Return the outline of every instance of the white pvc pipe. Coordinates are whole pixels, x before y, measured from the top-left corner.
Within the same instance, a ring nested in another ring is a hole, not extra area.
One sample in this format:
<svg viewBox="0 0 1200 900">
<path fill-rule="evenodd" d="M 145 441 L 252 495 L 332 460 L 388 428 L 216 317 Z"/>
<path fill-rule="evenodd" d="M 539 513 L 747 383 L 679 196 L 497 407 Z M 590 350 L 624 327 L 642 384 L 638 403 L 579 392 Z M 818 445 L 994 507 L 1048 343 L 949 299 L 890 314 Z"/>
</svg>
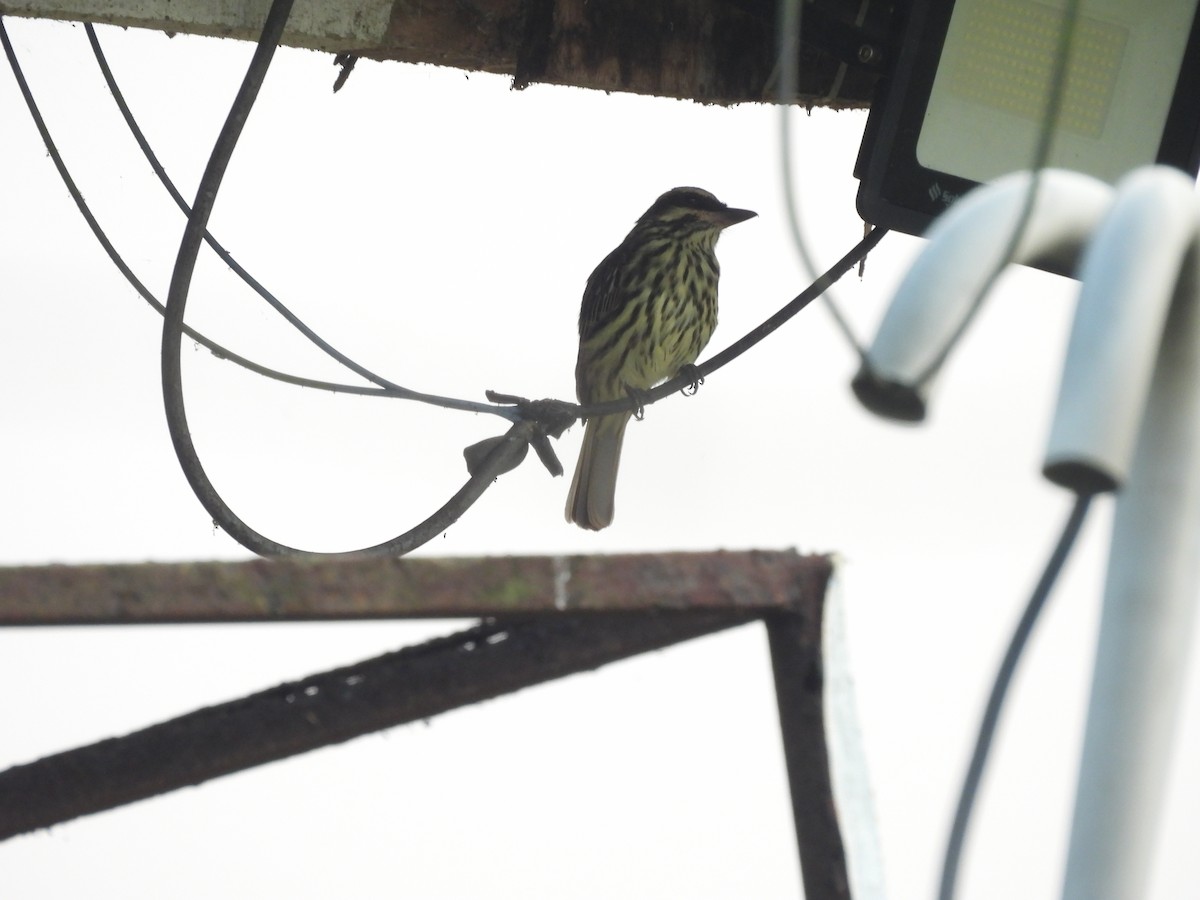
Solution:
<svg viewBox="0 0 1200 900">
<path fill-rule="evenodd" d="M 1196 201 L 1191 180 L 1181 171 L 1165 167 L 1148 167 L 1134 171 L 1117 185 L 1117 199 L 1085 251 L 1077 277 L 1082 283 L 1043 471 L 1049 479 L 1072 489 L 1109 490 L 1123 483 L 1130 465 L 1165 321 L 1184 253 L 1196 236 Z"/>
<path fill-rule="evenodd" d="M 1182 274 L 1178 284 L 1165 283 L 1170 303 L 1145 407 L 1127 480 L 1117 458 L 1108 462 L 1124 485 L 1118 497 L 1095 666 L 1063 893 L 1064 900 L 1131 900 L 1145 895 L 1169 766 L 1200 586 L 1200 276 L 1196 242 L 1200 221 L 1190 181 L 1180 189 L 1191 201 L 1191 242 L 1180 249 L 1174 217 L 1180 199 L 1150 190 L 1162 207 L 1116 215 L 1105 226 L 1113 240 L 1102 245 L 1122 255 L 1156 254 L 1146 239 L 1162 240 L 1175 247 L 1174 271 Z M 1101 272 L 1114 272 L 1117 280 L 1094 288 L 1113 295 L 1079 311 L 1088 345 L 1069 357 L 1084 366 L 1088 350 L 1121 356 L 1122 346 L 1110 346 L 1105 316 L 1140 342 L 1150 325 L 1133 327 L 1126 321 L 1130 308 L 1152 307 L 1164 301 L 1150 294 L 1150 287 L 1118 276 L 1142 269 L 1133 259 L 1121 264 L 1094 263 Z M 1125 187 L 1141 198 L 1144 180 L 1139 176 Z M 1067 371 L 1071 389 L 1086 392 L 1088 385 L 1076 385 L 1077 373 Z M 1168 278 L 1153 282 L 1160 291 Z M 1092 430 L 1080 421 L 1079 433 Z M 1113 413 L 1127 420 L 1127 410 Z"/>
<path fill-rule="evenodd" d="M 855 390 L 863 403 L 877 413 L 903 419 L 922 419 L 932 378 L 918 384 L 961 327 L 1011 239 L 1027 197 L 1032 175 L 1025 172 L 1010 175 L 971 191 L 934 222 L 927 235 L 929 243 L 905 277 L 887 311 L 868 354 L 870 377 L 856 379 Z M 1070 171 L 1049 169 L 1040 173 L 1037 198 L 1012 260 L 1017 263 L 1037 263 L 1068 272 L 1073 266 L 1084 243 L 1112 201 L 1112 187 L 1090 176 Z"/>
</svg>

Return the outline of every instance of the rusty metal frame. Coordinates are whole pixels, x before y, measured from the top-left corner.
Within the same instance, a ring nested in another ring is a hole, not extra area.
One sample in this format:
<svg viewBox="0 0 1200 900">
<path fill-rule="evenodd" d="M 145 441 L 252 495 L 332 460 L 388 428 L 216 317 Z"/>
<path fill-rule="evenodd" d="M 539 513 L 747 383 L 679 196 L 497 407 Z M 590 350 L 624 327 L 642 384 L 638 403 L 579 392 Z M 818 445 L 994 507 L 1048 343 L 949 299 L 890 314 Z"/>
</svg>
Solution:
<svg viewBox="0 0 1200 900">
<path fill-rule="evenodd" d="M 825 591 L 833 567 L 827 557 L 758 552 L 434 560 L 295 561 L 0 569 L 0 625 L 114 624 L 478 616 L 480 623 L 463 631 L 175 718 L 122 737 L 67 751 L 0 772 L 0 840 L 414 720 L 752 621 L 764 621 L 768 634 L 805 894 L 809 900 L 850 897 L 845 856 L 834 804 L 825 734 L 821 639 Z"/>
</svg>

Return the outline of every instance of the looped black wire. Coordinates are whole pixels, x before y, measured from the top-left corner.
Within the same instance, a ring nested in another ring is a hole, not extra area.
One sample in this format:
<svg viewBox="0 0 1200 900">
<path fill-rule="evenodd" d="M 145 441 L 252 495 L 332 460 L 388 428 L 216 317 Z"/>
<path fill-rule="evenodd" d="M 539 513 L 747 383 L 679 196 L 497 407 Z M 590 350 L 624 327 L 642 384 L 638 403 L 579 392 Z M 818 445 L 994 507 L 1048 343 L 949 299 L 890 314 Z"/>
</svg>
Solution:
<svg viewBox="0 0 1200 900">
<path fill-rule="evenodd" d="M 247 548 L 263 555 L 308 555 L 331 556 L 403 554 L 434 537 L 459 518 L 498 476 L 520 464 L 531 444 L 552 475 L 563 474 L 550 442 L 578 419 L 624 411 L 635 412 L 695 383 L 744 353 L 800 311 L 864 258 L 888 230 L 877 228 L 802 293 L 751 332 L 702 365 L 687 367 L 679 376 L 635 398 L 585 406 L 552 399 L 532 400 L 488 391 L 492 406 L 413 392 L 380 378 L 328 346 L 236 263 L 205 229 L 225 167 L 279 38 L 264 52 L 262 39 L 211 158 L 192 213 L 162 169 L 123 100 L 90 27 L 94 52 L 122 113 L 152 167 L 189 218 L 165 307 L 148 291 L 116 251 L 87 206 L 59 154 L 26 83 L 0 16 L 0 37 L 14 75 L 44 143 L 64 183 L 99 243 L 135 290 L 164 316 L 163 347 L 164 404 L 177 454 L 190 485 L 216 523 Z M 215 354 L 263 375 L 294 384 L 338 392 L 417 399 L 449 407 L 502 415 L 515 423 L 505 435 L 480 442 L 467 450 L 471 480 L 429 519 L 397 538 L 363 550 L 329 554 L 299 550 L 267 539 L 242 522 L 223 501 L 207 477 L 191 442 L 183 403 L 179 357 L 181 335 L 186 334 Z M 327 352 L 367 378 L 387 385 L 375 388 L 323 382 L 277 372 L 239 356 L 182 323 L 183 310 L 201 240 L 206 240 L 224 261 L 297 328 Z"/>
<path fill-rule="evenodd" d="M 329 346 L 237 263 L 205 228 L 203 236 L 219 257 L 282 315 L 325 352 L 381 387 L 375 388 L 319 381 L 281 373 L 243 358 L 184 324 L 183 332 L 218 356 L 262 375 L 296 385 L 344 393 L 416 399 L 470 411 L 497 414 L 514 421 L 532 421 L 552 435 L 561 416 L 568 412 L 577 419 L 626 411 L 635 412 L 639 403 L 626 399 L 585 406 L 554 400 L 533 401 L 487 392 L 495 405 L 481 404 L 411 391 L 374 374 Z M 696 377 L 703 378 L 738 356 L 792 317 L 862 260 L 888 231 L 875 227 L 850 252 L 766 322 L 702 366 L 689 367 L 677 377 L 643 395 L 647 405 L 691 385 Z M 99 243 L 132 286 L 161 315 L 165 309 L 117 253 L 83 199 L 51 137 L 26 82 L 0 17 L 0 35 L 12 70 L 48 152 L 68 190 Z M 189 209 L 157 159 L 128 108 L 91 27 L 86 28 L 103 75 L 135 139 L 157 176 L 186 215 Z"/>
<path fill-rule="evenodd" d="M 268 68 L 294 0 L 274 0 L 248 70 L 217 140 L 200 184 L 176 259 L 164 315 L 162 347 L 162 371 L 164 404 L 173 443 L 185 475 L 197 496 L 216 522 L 240 543 L 255 552 L 267 556 L 302 555 L 339 556 L 403 554 L 424 543 L 456 521 L 537 434 L 540 426 L 531 422 L 516 423 L 484 459 L 479 471 L 440 509 L 416 527 L 392 540 L 355 552 L 310 554 L 268 539 L 241 521 L 219 496 L 201 465 L 189 433 L 183 397 L 180 353 L 185 306 L 198 253 L 222 178 Z"/>
</svg>

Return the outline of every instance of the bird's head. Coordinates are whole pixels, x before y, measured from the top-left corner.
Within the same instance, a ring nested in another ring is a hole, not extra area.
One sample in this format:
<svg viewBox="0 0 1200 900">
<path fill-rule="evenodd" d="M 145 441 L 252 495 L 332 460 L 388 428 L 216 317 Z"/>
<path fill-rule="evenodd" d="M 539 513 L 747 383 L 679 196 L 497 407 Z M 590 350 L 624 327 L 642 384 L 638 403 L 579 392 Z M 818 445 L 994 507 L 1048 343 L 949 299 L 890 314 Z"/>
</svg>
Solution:
<svg viewBox="0 0 1200 900">
<path fill-rule="evenodd" d="M 661 195 L 641 217 L 638 221 L 639 226 L 662 226 L 678 228 L 688 231 L 718 231 L 756 216 L 754 211 L 729 207 L 707 191 L 694 187 L 676 187 Z"/>
</svg>

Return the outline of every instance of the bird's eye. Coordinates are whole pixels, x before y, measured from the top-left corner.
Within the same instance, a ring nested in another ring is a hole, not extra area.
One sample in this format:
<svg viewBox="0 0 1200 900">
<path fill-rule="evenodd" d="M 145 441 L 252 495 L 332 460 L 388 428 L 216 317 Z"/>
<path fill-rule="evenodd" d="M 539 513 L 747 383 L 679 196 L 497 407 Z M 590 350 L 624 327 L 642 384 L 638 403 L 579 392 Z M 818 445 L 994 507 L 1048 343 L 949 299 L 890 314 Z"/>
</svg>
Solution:
<svg viewBox="0 0 1200 900">
<path fill-rule="evenodd" d="M 724 205 L 712 198 L 697 194 L 686 194 L 681 197 L 678 202 L 679 206 L 686 208 L 704 211 L 714 211 L 724 207 Z"/>
</svg>

